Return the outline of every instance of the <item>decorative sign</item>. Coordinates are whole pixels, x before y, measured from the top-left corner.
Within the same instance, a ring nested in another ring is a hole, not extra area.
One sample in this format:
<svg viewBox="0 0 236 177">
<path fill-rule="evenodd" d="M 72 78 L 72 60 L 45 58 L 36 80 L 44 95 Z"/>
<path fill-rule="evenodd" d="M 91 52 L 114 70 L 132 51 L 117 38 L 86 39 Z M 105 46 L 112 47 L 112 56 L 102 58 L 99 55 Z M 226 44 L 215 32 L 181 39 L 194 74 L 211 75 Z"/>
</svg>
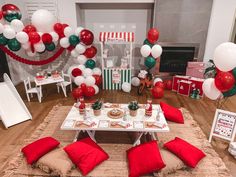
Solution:
<svg viewBox="0 0 236 177">
<path fill-rule="evenodd" d="M 112 74 L 112 83 L 120 83 L 121 81 L 121 75 L 120 71 L 116 70 L 114 70 Z"/>
<path fill-rule="evenodd" d="M 219 109 L 217 109 L 215 115 L 211 131 L 209 139 L 209 142 L 211 142 L 212 138 L 212 136 L 214 136 L 227 140 L 231 142 L 234 141 L 235 136 L 236 132 L 236 113 L 231 112 Z"/>
</svg>

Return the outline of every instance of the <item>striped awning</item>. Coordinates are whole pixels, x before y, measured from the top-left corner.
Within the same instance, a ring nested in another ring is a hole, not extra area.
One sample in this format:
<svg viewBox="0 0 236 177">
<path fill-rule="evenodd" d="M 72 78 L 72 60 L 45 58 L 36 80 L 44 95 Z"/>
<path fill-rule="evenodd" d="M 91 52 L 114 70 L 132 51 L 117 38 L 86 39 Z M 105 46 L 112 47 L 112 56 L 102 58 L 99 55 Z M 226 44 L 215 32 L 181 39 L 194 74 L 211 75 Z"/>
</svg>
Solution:
<svg viewBox="0 0 236 177">
<path fill-rule="evenodd" d="M 99 39 L 99 41 L 103 42 L 110 41 L 117 41 L 132 42 L 134 41 L 134 33 L 132 32 L 100 32 Z"/>
</svg>

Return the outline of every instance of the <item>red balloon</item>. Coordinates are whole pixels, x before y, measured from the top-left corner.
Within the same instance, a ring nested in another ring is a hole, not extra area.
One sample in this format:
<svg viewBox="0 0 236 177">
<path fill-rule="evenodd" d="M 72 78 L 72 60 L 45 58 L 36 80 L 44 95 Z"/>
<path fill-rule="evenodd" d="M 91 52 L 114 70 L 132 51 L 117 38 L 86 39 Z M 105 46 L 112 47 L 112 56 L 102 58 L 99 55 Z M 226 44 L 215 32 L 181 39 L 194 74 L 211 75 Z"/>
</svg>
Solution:
<svg viewBox="0 0 236 177">
<path fill-rule="evenodd" d="M 149 42 L 153 44 L 157 41 L 159 37 L 159 33 L 157 29 L 155 28 L 151 28 L 148 32 L 147 38 Z"/>
<path fill-rule="evenodd" d="M 84 94 L 81 88 L 78 87 L 78 88 L 73 89 L 72 91 L 72 95 L 74 99 L 78 99 L 83 96 L 84 96 Z"/>
<path fill-rule="evenodd" d="M 59 33 L 63 32 L 63 25 L 60 23 L 55 23 L 53 27 L 54 31 L 57 33 Z"/>
<path fill-rule="evenodd" d="M 80 40 L 86 45 L 91 45 L 93 43 L 94 37 L 93 33 L 90 31 L 85 29 L 81 31 L 80 36 Z"/>
<path fill-rule="evenodd" d="M 82 71 L 78 68 L 74 68 L 72 71 L 72 75 L 75 77 L 80 76 L 82 75 Z"/>
<path fill-rule="evenodd" d="M 30 32 L 29 35 L 29 41 L 33 44 L 38 43 L 40 40 L 40 35 L 36 32 Z"/>
<path fill-rule="evenodd" d="M 95 95 L 95 91 L 94 87 L 90 86 L 88 86 L 85 92 L 85 96 L 90 97 L 94 96 Z"/>
<path fill-rule="evenodd" d="M 98 75 L 93 75 L 93 76 L 95 79 L 95 83 L 97 86 L 101 85 L 102 81 L 102 77 Z"/>
<path fill-rule="evenodd" d="M 172 89 L 172 80 L 166 80 L 165 82 L 164 80 L 165 89 L 170 90 Z"/>
<path fill-rule="evenodd" d="M 44 33 L 42 36 L 42 40 L 44 44 L 48 44 L 52 43 L 53 38 L 52 37 L 49 33 Z"/>
<path fill-rule="evenodd" d="M 162 98 L 164 95 L 164 89 L 159 87 L 155 87 L 157 86 L 153 87 L 152 91 L 151 89 L 153 97 L 156 98 Z"/>
<path fill-rule="evenodd" d="M 28 25 L 24 27 L 23 31 L 27 33 L 28 34 L 31 32 L 36 32 L 37 30 L 35 29 L 37 28 L 32 25 Z"/>
<path fill-rule="evenodd" d="M 86 51 L 82 54 L 86 56 L 86 58 L 92 58 L 96 55 L 97 51 L 96 47 L 92 46 L 91 47 L 86 49 Z"/>
<path fill-rule="evenodd" d="M 67 26 L 70 26 L 67 24 L 62 24 L 63 26 L 63 32 L 64 30 Z"/>
<path fill-rule="evenodd" d="M 3 17 L 3 14 L 1 10 L 0 13 L 0 21 Z"/>
<path fill-rule="evenodd" d="M 163 89 L 165 88 L 164 83 L 160 81 L 159 81 L 155 83 L 155 87 L 159 87 Z"/>
<path fill-rule="evenodd" d="M 80 86 L 80 88 L 84 91 L 82 92 L 86 92 L 87 88 L 86 84 L 84 83 L 83 82 Z"/>
<path fill-rule="evenodd" d="M 233 88 L 233 87 L 235 83 L 235 79 L 232 73 L 228 72 L 221 72 L 217 73 L 217 74 L 215 78 L 215 85 L 221 92 L 225 92 L 228 91 Z"/>
</svg>

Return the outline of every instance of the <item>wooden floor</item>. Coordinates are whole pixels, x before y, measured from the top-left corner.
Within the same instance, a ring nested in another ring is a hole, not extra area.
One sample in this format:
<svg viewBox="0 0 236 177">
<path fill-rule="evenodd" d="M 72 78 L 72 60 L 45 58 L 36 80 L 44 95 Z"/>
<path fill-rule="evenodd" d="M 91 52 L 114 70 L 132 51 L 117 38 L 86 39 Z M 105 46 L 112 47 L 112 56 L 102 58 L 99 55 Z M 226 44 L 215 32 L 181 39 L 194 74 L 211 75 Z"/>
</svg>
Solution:
<svg viewBox="0 0 236 177">
<path fill-rule="evenodd" d="M 6 130 L 1 122 L 0 125 L 0 164 L 3 165 L 9 157 L 17 151 L 19 151 L 15 147 L 23 142 L 24 139 L 30 136 L 37 126 L 43 121 L 45 117 L 55 104 L 69 105 L 71 106 L 74 102 L 71 96 L 65 99 L 62 93 L 58 94 L 55 86 L 47 86 L 43 87 L 44 96 L 41 105 L 38 101 L 36 96 L 30 101 L 32 102 L 27 102 L 26 96 L 23 88 L 23 84 L 20 84 L 17 88 L 19 92 L 33 116 L 33 120 L 25 122 L 7 129 Z M 189 110 L 194 118 L 199 124 L 203 131 L 208 137 L 216 108 L 216 102 L 210 100 L 205 98 L 199 100 L 195 100 L 184 96 L 178 95 L 171 91 L 165 91 L 165 96 L 161 99 L 156 99 L 152 101 L 155 103 L 159 103 L 160 101 L 164 101 L 174 106 L 179 107 L 183 107 Z M 130 94 L 119 91 L 102 91 L 95 97 L 86 101 L 92 101 L 97 98 L 104 98 L 104 102 L 119 103 L 127 103 L 132 100 L 136 100 L 140 103 L 146 103 L 147 97 L 150 97 L 149 92 L 144 93 L 141 97 L 136 94 L 136 88 L 134 88 Z M 227 151 L 227 147 L 228 143 L 222 140 L 214 139 L 212 144 L 234 176 L 236 177 L 236 161 Z M 230 98 L 222 105 L 222 109 L 230 111 L 236 112 L 236 96 Z M 11 110 L 14 111 L 14 105 Z"/>
</svg>

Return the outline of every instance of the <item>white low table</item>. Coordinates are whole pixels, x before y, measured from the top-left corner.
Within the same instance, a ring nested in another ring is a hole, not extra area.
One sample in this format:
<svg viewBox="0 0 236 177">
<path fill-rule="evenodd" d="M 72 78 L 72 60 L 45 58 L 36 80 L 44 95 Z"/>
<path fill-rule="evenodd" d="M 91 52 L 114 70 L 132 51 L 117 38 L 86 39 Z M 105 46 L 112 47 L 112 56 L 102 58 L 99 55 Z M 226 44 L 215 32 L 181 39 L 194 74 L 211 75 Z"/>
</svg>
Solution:
<svg viewBox="0 0 236 177">
<path fill-rule="evenodd" d="M 93 109 L 87 109 L 87 115 L 89 118 L 85 119 L 94 122 L 94 124 L 90 126 L 86 126 L 83 122 L 84 121 L 84 116 L 80 115 L 77 108 L 73 106 L 61 126 L 61 130 L 76 130 L 76 135 L 74 141 L 76 141 L 80 131 L 86 131 L 92 140 L 96 141 L 94 137 L 96 131 L 116 131 L 135 132 L 139 132 L 139 135 L 135 141 L 133 145 L 140 144 L 140 138 L 145 134 L 149 133 L 153 139 L 157 139 L 155 133 L 162 132 L 169 132 L 169 127 L 159 105 L 153 105 L 153 112 L 151 117 L 145 116 L 145 109 L 143 108 L 138 109 L 137 117 L 132 117 L 128 114 L 125 121 L 123 118 L 117 119 L 112 119 L 107 116 L 107 112 L 115 108 L 103 108 L 101 116 L 93 116 Z M 117 126 L 115 127 L 111 125 L 116 122 L 122 122 L 129 123 L 128 127 Z M 124 110 L 129 105 L 125 104 L 120 104 L 120 109 Z M 164 125 L 161 127 L 153 125 L 154 126 L 147 126 L 153 123 L 158 123 L 158 125 Z M 157 122 L 157 114 L 159 111 L 159 118 Z"/>
<path fill-rule="evenodd" d="M 34 80 L 36 84 L 36 87 L 37 85 L 40 89 L 41 98 L 43 96 L 42 93 L 42 87 L 43 85 L 52 84 L 56 84 L 64 81 L 64 80 L 60 75 L 59 77 L 53 78 L 54 77 L 49 77 L 42 80 L 38 80 L 35 78 Z"/>
</svg>

